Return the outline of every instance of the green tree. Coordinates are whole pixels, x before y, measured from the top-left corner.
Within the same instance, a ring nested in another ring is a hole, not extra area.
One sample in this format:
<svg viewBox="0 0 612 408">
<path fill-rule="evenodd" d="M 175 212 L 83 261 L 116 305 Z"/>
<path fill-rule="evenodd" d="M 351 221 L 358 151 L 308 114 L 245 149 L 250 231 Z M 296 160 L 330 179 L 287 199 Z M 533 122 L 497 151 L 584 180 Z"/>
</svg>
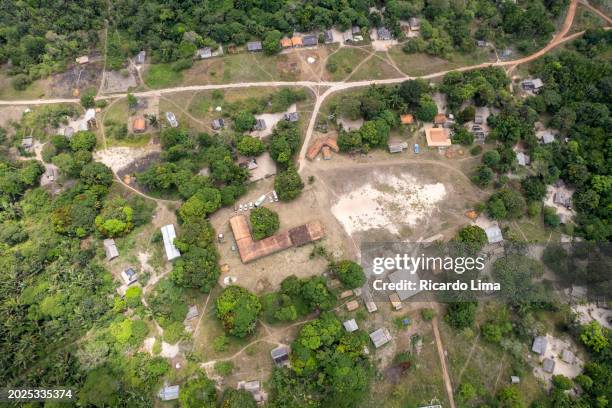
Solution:
<svg viewBox="0 0 612 408">
<path fill-rule="evenodd" d="M 591 322 L 583 326 L 580 336 L 581 341 L 588 347 L 597 353 L 598 353 L 607 348 L 609 344 L 608 337 L 608 330 L 600 325 L 597 321 L 591 321 Z"/>
<path fill-rule="evenodd" d="M 474 325 L 477 306 L 477 302 L 453 302 L 448 305 L 447 313 L 445 317 L 446 321 L 452 326 L 457 329 L 463 329 Z"/>
<path fill-rule="evenodd" d="M 102 163 L 98 162 L 91 162 L 84 166 L 80 173 L 80 178 L 86 185 L 91 186 L 103 186 L 110 187 L 113 181 L 113 175 L 112 170 Z"/>
<path fill-rule="evenodd" d="M 351 289 L 357 288 L 362 286 L 366 283 L 366 278 L 362 266 L 350 260 L 341 260 L 343 261 L 335 262 L 330 264 L 330 269 L 339 279 L 345 286 Z"/>
<path fill-rule="evenodd" d="M 478 252 L 483 246 L 487 244 L 488 240 L 485 231 L 480 227 L 476 225 L 471 225 L 461 228 L 455 237 L 456 241 L 467 245 L 469 250 L 474 252 Z"/>
<path fill-rule="evenodd" d="M 201 218 L 216 211 L 221 206 L 221 196 L 218 189 L 205 187 L 201 189 L 184 203 L 179 209 L 179 215 L 184 222 L 186 222 L 192 218 Z"/>
<path fill-rule="evenodd" d="M 277 213 L 265 207 L 260 207 L 251 211 L 250 215 L 250 219 L 252 230 L 254 240 L 259 240 L 271 236 L 278 231 L 280 225 L 279 218 Z"/>
<path fill-rule="evenodd" d="M 132 93 L 128 93 L 127 96 L 128 107 L 131 109 L 135 109 L 136 108 L 138 104 L 138 100 Z"/>
<path fill-rule="evenodd" d="M 214 245 L 209 245 L 202 247 L 193 245 L 189 246 L 187 250 L 183 252 L 182 256 L 173 263 L 171 278 L 173 282 L 180 286 L 188 288 L 197 288 L 207 294 L 215 285 L 220 275 L 219 262 L 219 255 Z"/>
<path fill-rule="evenodd" d="M 256 123 L 256 119 L 254 115 L 250 112 L 245 110 L 242 110 L 237 113 L 234 118 L 233 124 L 236 131 L 241 132 L 246 132 L 251 130 Z"/>
<path fill-rule="evenodd" d="M 84 384 L 80 390 L 78 396 L 80 402 L 86 405 L 91 405 L 100 408 L 111 406 L 116 406 L 119 400 L 118 394 L 120 385 L 115 374 L 105 367 L 101 367 L 88 373 Z"/>
<path fill-rule="evenodd" d="M 181 408 L 215 408 L 217 400 L 217 393 L 214 381 L 210 380 L 205 373 L 201 372 L 196 376 L 198 377 L 189 380 L 180 387 L 179 398 Z"/>
<path fill-rule="evenodd" d="M 278 30 L 273 30 L 267 32 L 264 38 L 262 45 L 264 52 L 268 55 L 272 55 L 276 54 L 281 51 L 281 47 L 280 42 L 282 35 Z"/>
<path fill-rule="evenodd" d="M 74 134 L 70 140 L 70 147 L 74 152 L 81 150 L 91 151 L 95 146 L 97 141 L 96 136 L 93 132 L 85 131 L 81 131 Z"/>
<path fill-rule="evenodd" d="M 429 95 L 423 95 L 419 102 L 419 106 L 415 113 L 416 118 L 421 121 L 428 122 L 432 122 L 435 116 L 438 112 L 437 105 Z"/>
<path fill-rule="evenodd" d="M 501 189 L 490 197 L 487 204 L 487 211 L 490 216 L 495 219 L 513 219 L 520 218 L 525 213 L 526 207 L 526 203 L 524 199 L 517 191 L 506 188 Z"/>
<path fill-rule="evenodd" d="M 216 315 L 221 321 L 226 331 L 230 334 L 236 337 L 243 338 L 255 331 L 257 319 L 261 311 L 261 304 L 258 298 L 246 289 L 236 286 L 227 286 L 221 293 L 216 301 Z"/>
<path fill-rule="evenodd" d="M 95 107 L 95 100 L 96 92 L 94 89 L 90 89 L 82 93 L 82 94 L 80 98 L 80 102 L 83 107 L 87 109 Z"/>
<path fill-rule="evenodd" d="M 239 141 L 237 145 L 237 149 L 242 155 L 249 156 L 258 156 L 263 153 L 265 149 L 265 145 L 259 138 L 248 136 L 243 136 Z"/>
<path fill-rule="evenodd" d="M 226 388 L 222 394 L 221 401 L 219 407 L 222 408 L 257 408 L 257 404 L 252 395 L 252 394 L 244 390 L 239 390 L 232 388 Z"/>
<path fill-rule="evenodd" d="M 304 187 L 304 184 L 300 176 L 295 167 L 292 166 L 287 169 L 278 173 L 276 176 L 274 185 L 280 200 L 285 201 L 290 201 L 298 197 Z"/>
</svg>

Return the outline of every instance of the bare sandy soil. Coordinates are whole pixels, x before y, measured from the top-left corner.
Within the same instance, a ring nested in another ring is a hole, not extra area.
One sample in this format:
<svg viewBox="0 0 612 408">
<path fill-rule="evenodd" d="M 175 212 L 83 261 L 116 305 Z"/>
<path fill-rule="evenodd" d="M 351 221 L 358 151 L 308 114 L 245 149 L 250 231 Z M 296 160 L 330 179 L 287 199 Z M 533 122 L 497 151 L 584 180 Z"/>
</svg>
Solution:
<svg viewBox="0 0 612 408">
<path fill-rule="evenodd" d="M 160 144 L 149 144 L 143 147 L 134 148 L 130 147 L 113 147 L 103 150 L 99 150 L 94 153 L 94 159 L 103 163 L 109 167 L 115 172 L 118 172 L 122 169 L 128 166 L 139 159 L 141 159 L 153 153 L 160 153 Z"/>
<path fill-rule="evenodd" d="M 341 195 L 338 201 L 332 208 L 332 212 L 350 235 L 357 231 L 364 231 L 383 228 L 394 234 L 398 234 L 400 225 L 407 224 L 411 227 L 415 227 L 419 221 L 434 214 L 437 209 L 437 204 L 446 196 L 446 189 L 442 183 L 428 184 L 422 184 L 414 177 L 407 173 L 402 173 L 399 177 L 381 172 L 375 171 L 367 177 L 366 183 L 346 194 Z"/>
</svg>

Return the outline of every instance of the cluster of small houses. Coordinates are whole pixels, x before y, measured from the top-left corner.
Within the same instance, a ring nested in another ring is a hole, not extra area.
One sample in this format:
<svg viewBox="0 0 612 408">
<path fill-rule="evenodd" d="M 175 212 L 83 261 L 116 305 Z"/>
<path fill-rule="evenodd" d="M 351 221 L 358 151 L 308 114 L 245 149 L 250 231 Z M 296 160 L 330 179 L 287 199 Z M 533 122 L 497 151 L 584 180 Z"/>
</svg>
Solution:
<svg viewBox="0 0 612 408">
<path fill-rule="evenodd" d="M 169 224 L 161 227 L 161 232 L 166 256 L 168 261 L 171 261 L 181 256 L 180 251 L 175 246 L 173 242 L 176 237 L 175 229 L 173 224 Z M 131 267 L 129 267 L 121 272 L 121 276 L 125 284 L 125 285 L 117 289 L 122 296 L 129 285 L 135 284 L 138 280 L 138 273 Z M 103 244 L 107 261 L 111 261 L 120 255 L 114 239 L 104 239 Z"/>
</svg>

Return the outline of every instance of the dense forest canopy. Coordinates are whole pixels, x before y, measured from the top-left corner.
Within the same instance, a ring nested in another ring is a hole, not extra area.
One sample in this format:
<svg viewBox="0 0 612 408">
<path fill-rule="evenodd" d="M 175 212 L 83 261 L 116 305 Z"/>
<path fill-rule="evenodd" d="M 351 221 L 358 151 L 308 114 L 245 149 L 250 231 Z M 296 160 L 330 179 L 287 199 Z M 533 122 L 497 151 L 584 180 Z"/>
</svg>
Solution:
<svg viewBox="0 0 612 408">
<path fill-rule="evenodd" d="M 422 35 L 428 42 L 427 52 L 442 56 L 453 50 L 468 52 L 474 49 L 476 39 L 490 41 L 501 47 L 514 42 L 522 50 L 532 50 L 546 40 L 554 30 L 551 19 L 561 14 L 568 0 L 537 0 L 521 3 L 486 0 L 457 1 L 451 0 L 382 1 L 360 0 L 295 2 L 287 0 L 263 1 L 202 1 L 124 0 L 71 2 L 47 0 L 31 2 L 3 2 L 0 17 L 0 63 L 10 63 L 10 73 L 18 76 L 15 80 L 16 87 L 24 87 L 33 80 L 63 70 L 77 56 L 96 49 L 103 53 L 104 27 L 108 24 L 106 51 L 109 57 L 107 63 L 109 69 L 119 69 L 128 57 L 143 49 L 150 51 L 154 62 L 182 61 L 180 67 L 187 68 L 198 46 L 228 44 L 242 45 L 252 39 L 265 39 L 269 33 L 274 39 L 279 33 L 290 35 L 294 32 L 309 32 L 335 27 L 343 31 L 355 25 L 363 29 L 386 25 L 399 39 L 403 38 L 399 22 L 414 17 L 422 18 Z"/>
</svg>

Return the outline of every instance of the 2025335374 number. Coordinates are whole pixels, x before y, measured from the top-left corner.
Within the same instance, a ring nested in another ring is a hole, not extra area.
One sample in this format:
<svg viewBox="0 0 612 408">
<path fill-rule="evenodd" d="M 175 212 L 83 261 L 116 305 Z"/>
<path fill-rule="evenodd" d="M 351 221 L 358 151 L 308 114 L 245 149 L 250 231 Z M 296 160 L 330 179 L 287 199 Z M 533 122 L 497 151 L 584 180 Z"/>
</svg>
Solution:
<svg viewBox="0 0 612 408">
<path fill-rule="evenodd" d="M 75 392 L 69 388 L 21 388 L 17 387 L 15 388 L 4 388 L 0 389 L 0 402 L 16 402 L 39 401 L 72 401 L 75 396 Z"/>
</svg>

